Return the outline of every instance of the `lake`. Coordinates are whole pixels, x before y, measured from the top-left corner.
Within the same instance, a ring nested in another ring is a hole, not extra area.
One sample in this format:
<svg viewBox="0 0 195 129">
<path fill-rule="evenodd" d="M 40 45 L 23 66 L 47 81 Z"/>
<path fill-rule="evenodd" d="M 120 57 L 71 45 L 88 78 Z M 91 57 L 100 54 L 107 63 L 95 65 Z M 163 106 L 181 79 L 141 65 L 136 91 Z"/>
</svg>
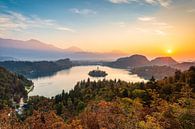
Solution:
<svg viewBox="0 0 195 129">
<path fill-rule="evenodd" d="M 77 67 L 72 67 L 72 68 L 59 71 L 51 76 L 40 77 L 35 79 L 30 79 L 32 80 L 34 84 L 34 88 L 32 92 L 29 93 L 29 96 L 40 95 L 40 96 L 51 97 L 56 95 L 62 92 L 63 88 L 66 91 L 73 89 L 77 82 L 82 80 L 86 80 L 89 78 L 91 79 L 89 80 L 93 80 L 104 79 L 102 78 L 95 78 L 91 77 L 88 75 L 89 71 L 97 69 L 97 67 L 101 68 L 99 69 L 105 71 L 109 74 L 105 77 L 103 78 L 108 79 L 118 79 L 130 82 L 138 82 L 147 81 L 142 78 L 138 77 L 137 75 L 133 75 L 129 73 L 129 71 L 122 69 L 113 68 L 105 66 L 75 66 Z"/>
</svg>

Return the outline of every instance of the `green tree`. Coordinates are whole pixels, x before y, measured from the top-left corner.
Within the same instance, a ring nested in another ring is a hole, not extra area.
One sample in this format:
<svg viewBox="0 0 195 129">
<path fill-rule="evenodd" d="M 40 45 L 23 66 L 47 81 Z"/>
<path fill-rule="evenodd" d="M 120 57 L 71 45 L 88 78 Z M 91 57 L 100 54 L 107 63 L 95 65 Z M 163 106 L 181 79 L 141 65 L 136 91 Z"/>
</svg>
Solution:
<svg viewBox="0 0 195 129">
<path fill-rule="evenodd" d="M 127 89 L 124 89 L 122 93 L 123 97 L 128 97 L 129 94 Z"/>
<path fill-rule="evenodd" d="M 150 80 L 150 82 L 155 82 L 156 80 L 153 75 Z"/>
<path fill-rule="evenodd" d="M 180 70 L 178 70 L 175 72 L 175 76 L 174 79 L 175 77 L 175 82 L 179 81 L 181 77 L 181 73 L 182 74 Z"/>
<path fill-rule="evenodd" d="M 67 105 L 70 110 L 74 109 L 73 108 L 73 103 L 70 97 L 69 99 L 68 97 L 67 101 Z"/>
<path fill-rule="evenodd" d="M 59 116 L 60 114 L 61 116 L 63 107 L 62 103 L 58 103 L 56 106 L 56 111 Z"/>
<path fill-rule="evenodd" d="M 85 103 L 83 101 L 79 101 L 77 107 L 77 111 L 78 113 L 82 111 L 85 107 Z"/>
</svg>

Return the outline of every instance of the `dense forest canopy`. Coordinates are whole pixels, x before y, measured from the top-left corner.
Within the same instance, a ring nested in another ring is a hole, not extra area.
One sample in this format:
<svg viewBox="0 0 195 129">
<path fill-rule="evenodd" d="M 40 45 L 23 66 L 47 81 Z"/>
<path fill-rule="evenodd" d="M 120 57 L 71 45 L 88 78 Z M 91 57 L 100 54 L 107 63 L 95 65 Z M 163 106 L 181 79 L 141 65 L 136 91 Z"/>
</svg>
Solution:
<svg viewBox="0 0 195 129">
<path fill-rule="evenodd" d="M 35 129 L 40 128 L 62 128 L 73 129 L 77 128 L 90 129 L 97 129 L 101 128 L 114 129 L 118 128 L 121 129 L 193 129 L 195 126 L 195 114 L 194 110 L 195 102 L 194 96 L 195 88 L 195 67 L 192 67 L 186 72 L 176 71 L 174 76 L 166 77 L 161 80 L 156 80 L 153 76 L 147 83 L 141 82 L 135 83 L 127 82 L 120 80 L 114 80 L 90 81 L 90 79 L 78 82 L 73 89 L 68 92 L 62 91 L 62 93 L 50 98 L 35 96 L 29 98 L 28 105 L 29 107 L 24 111 L 23 115 L 19 117 L 23 122 L 19 123 L 16 121 L 13 124 L 17 125 L 17 127 L 24 128 L 31 127 Z M 4 123 L 5 125 L 9 126 L 9 123 Z M 19 118 L 15 117 L 16 120 Z"/>
<path fill-rule="evenodd" d="M 98 69 L 97 70 L 93 70 L 88 73 L 89 76 L 94 77 L 104 77 L 108 75 L 106 72 L 107 71 L 103 71 Z"/>
<path fill-rule="evenodd" d="M 0 62 L 0 66 L 4 67 L 9 70 L 18 73 L 16 74 L 21 74 L 27 77 L 34 78 L 32 77 L 42 76 L 50 74 L 54 74 L 53 73 L 63 69 L 66 69 L 72 67 L 73 64 L 72 63 L 70 60 L 71 59 L 59 59 L 61 60 L 53 61 L 38 61 L 34 62 L 28 61 L 8 61 Z"/>
<path fill-rule="evenodd" d="M 166 75 L 166 77 L 173 76 L 174 76 L 174 75 L 177 70 L 178 69 L 173 68 L 169 66 L 145 66 L 143 67 L 139 67 L 131 69 L 130 72 L 146 79 L 150 79 L 152 76 L 156 78 L 157 79 L 163 79 Z"/>
<path fill-rule="evenodd" d="M 27 90 L 25 90 L 29 88 L 33 85 L 32 81 L 27 80 L 26 78 L 21 75 L 17 75 L 6 70 L 5 68 L 1 67 L 0 68 L 0 109 L 1 109 L 6 106 L 10 106 L 13 100 L 14 101 L 19 101 L 21 97 L 27 97 Z"/>
</svg>

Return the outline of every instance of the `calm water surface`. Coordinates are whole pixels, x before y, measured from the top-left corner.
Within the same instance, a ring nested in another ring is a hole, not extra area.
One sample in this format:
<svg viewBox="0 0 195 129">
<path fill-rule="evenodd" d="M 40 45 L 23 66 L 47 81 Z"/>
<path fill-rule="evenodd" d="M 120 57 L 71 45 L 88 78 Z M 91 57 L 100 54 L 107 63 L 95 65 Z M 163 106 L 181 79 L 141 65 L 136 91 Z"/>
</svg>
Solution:
<svg viewBox="0 0 195 129">
<path fill-rule="evenodd" d="M 33 91 L 29 93 L 30 96 L 37 95 L 43 96 L 50 97 L 54 96 L 62 92 L 63 88 L 66 91 L 68 91 L 73 88 L 77 82 L 83 80 L 87 80 L 89 77 L 91 81 L 92 80 L 99 80 L 96 78 L 90 77 L 88 74 L 88 72 L 92 70 L 97 69 L 97 66 L 77 66 L 66 70 L 62 70 L 51 76 L 42 77 L 34 79 L 31 80 L 34 82 L 34 86 L 35 86 Z M 98 66 L 100 69 L 105 71 L 109 74 L 105 77 L 105 79 L 119 79 L 130 82 L 136 82 L 147 81 L 142 78 L 141 78 L 136 75 L 129 74 L 129 73 L 127 70 L 112 68 L 104 66 Z M 99 79 L 103 79 L 103 78 L 99 78 Z"/>
</svg>

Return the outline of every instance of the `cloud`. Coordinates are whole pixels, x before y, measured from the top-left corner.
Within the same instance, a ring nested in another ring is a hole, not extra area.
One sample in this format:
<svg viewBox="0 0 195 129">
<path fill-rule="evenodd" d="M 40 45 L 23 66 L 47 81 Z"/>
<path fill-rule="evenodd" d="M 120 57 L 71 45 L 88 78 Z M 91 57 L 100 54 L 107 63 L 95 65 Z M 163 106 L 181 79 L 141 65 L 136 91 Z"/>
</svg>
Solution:
<svg viewBox="0 0 195 129">
<path fill-rule="evenodd" d="M 161 30 L 155 30 L 155 33 L 159 35 L 163 36 L 167 35 L 165 34 L 167 33 Z"/>
<path fill-rule="evenodd" d="M 158 4 L 164 7 L 168 7 L 172 2 L 172 0 L 145 0 L 146 3 L 153 4 Z"/>
<path fill-rule="evenodd" d="M 157 1 L 155 0 L 145 0 L 147 3 L 152 4 L 156 4 Z"/>
<path fill-rule="evenodd" d="M 172 0 L 158 0 L 158 2 L 159 2 L 161 6 L 168 7 L 172 2 Z"/>
<path fill-rule="evenodd" d="M 162 29 L 169 29 L 173 28 L 173 26 L 168 24 L 164 22 L 160 22 L 156 21 L 152 23 L 153 25 L 157 26 Z"/>
<path fill-rule="evenodd" d="M 4 13 L 0 13 L 0 31 L 7 31 L 5 32 L 12 31 L 19 31 L 32 28 L 37 28 L 50 29 L 59 30 L 59 28 L 65 28 L 67 29 L 62 29 L 60 30 L 66 31 L 73 32 L 73 29 L 68 28 L 61 25 L 57 24 L 55 20 L 47 19 L 42 19 L 35 15 L 33 16 L 28 17 L 16 12 L 10 11 L 5 11 Z"/>
<path fill-rule="evenodd" d="M 71 12 L 76 14 L 85 15 L 93 15 L 97 14 L 97 12 L 93 10 L 89 9 L 81 9 L 73 8 L 69 10 L 71 11 Z"/>
<path fill-rule="evenodd" d="M 20 14 L 14 12 L 8 11 L 10 12 L 6 12 L 6 14 L 0 14 L 0 29 L 5 31 L 8 30 L 6 31 L 11 30 L 17 30 L 26 29 L 27 27 L 26 18 Z"/>
<path fill-rule="evenodd" d="M 153 5 L 159 5 L 164 7 L 168 7 L 172 2 L 172 0 L 107 0 L 110 2 L 116 4 L 123 4 L 121 3 L 126 4 L 130 4 L 131 2 L 146 3 Z"/>
<path fill-rule="evenodd" d="M 138 19 L 139 21 L 143 21 L 147 22 L 150 21 L 155 20 L 155 17 L 139 17 Z"/>
<path fill-rule="evenodd" d="M 140 21 L 142 21 L 138 23 L 139 28 L 137 28 L 137 30 L 143 33 L 150 33 L 159 35 L 164 36 L 166 36 L 168 34 L 169 30 L 173 28 L 174 27 L 165 22 L 159 21 L 160 20 L 155 17 L 145 16 L 142 17 L 141 17 L 136 18 Z"/>
<path fill-rule="evenodd" d="M 75 30 L 68 28 L 64 27 L 55 28 L 58 30 L 65 31 L 75 32 Z"/>
<path fill-rule="evenodd" d="M 160 22 L 154 17 L 142 16 L 144 17 L 138 17 L 137 19 L 142 22 L 146 22 L 151 25 L 157 26 L 164 29 L 172 28 L 173 26 L 170 25 L 164 22 Z"/>
<path fill-rule="evenodd" d="M 153 28 L 149 27 L 150 28 L 146 27 L 138 27 L 134 29 L 136 29 L 136 30 L 142 33 L 147 34 L 152 34 L 153 36 L 153 34 L 161 36 L 166 36 L 167 34 L 166 30 L 162 30 L 157 27 L 151 27 Z"/>
<path fill-rule="evenodd" d="M 130 3 L 132 1 L 137 1 L 135 0 L 108 0 L 112 3 L 117 4 L 126 3 Z"/>
<path fill-rule="evenodd" d="M 186 11 L 189 13 L 195 13 L 195 9 L 190 9 Z"/>
</svg>

